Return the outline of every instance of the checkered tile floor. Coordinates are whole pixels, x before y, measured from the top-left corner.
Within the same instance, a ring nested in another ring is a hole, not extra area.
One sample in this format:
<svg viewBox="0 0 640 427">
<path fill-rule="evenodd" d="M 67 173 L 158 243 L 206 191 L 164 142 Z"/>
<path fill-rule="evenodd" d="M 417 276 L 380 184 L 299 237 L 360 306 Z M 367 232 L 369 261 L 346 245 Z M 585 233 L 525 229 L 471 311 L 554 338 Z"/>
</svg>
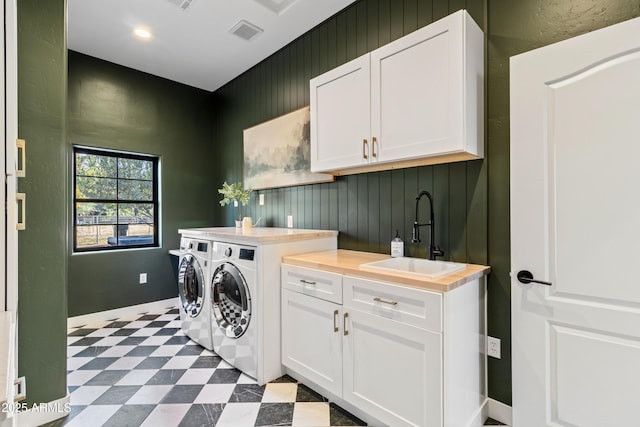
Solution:
<svg viewBox="0 0 640 427">
<path fill-rule="evenodd" d="M 181 332 L 178 308 L 171 308 L 160 314 L 141 314 L 68 330 L 68 386 L 71 396 L 71 412 L 69 416 L 47 426 L 151 426 L 155 427 L 196 426 L 238 427 L 251 426 L 352 426 L 366 424 L 302 384 L 287 376 L 263 386 L 226 363 L 217 355 L 196 344 Z"/>
</svg>

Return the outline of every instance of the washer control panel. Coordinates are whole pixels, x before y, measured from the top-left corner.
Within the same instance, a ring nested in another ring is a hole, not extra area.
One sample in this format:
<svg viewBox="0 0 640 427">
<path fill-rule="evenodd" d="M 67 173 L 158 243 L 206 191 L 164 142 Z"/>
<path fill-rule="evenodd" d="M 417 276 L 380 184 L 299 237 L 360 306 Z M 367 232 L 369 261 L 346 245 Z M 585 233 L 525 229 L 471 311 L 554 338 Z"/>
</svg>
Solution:
<svg viewBox="0 0 640 427">
<path fill-rule="evenodd" d="M 254 249 L 240 248 L 239 259 L 253 261 L 254 259 L 255 254 L 255 250 Z"/>
</svg>

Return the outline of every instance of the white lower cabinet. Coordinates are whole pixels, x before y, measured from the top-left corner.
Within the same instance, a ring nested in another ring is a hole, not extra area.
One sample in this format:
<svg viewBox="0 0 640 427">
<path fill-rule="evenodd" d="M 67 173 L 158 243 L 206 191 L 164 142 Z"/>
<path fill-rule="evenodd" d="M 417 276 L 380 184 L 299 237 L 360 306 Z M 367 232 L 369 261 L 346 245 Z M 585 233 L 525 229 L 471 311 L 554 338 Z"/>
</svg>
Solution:
<svg viewBox="0 0 640 427">
<path fill-rule="evenodd" d="M 482 426 L 482 408 L 486 400 L 484 349 L 484 286 L 476 280 L 444 294 L 405 286 L 283 264 L 282 269 L 282 362 L 289 372 L 320 387 L 348 404 L 375 421 L 374 425 L 436 427 Z M 324 289 L 320 293 L 315 287 L 320 285 Z"/>
</svg>

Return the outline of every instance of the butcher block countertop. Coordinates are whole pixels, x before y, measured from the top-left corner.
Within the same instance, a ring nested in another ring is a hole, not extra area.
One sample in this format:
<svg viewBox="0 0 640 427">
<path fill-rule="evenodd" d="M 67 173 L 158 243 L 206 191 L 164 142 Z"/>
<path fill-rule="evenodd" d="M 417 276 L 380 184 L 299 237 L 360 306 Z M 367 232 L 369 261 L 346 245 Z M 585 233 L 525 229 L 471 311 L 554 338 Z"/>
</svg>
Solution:
<svg viewBox="0 0 640 427">
<path fill-rule="evenodd" d="M 380 281 L 390 282 L 433 291 L 446 292 L 486 275 L 490 272 L 490 267 L 480 265 L 468 264 L 464 270 L 434 279 L 424 278 L 419 278 L 400 272 L 387 273 L 370 271 L 360 268 L 361 264 L 382 260 L 390 258 L 390 255 L 339 249 L 340 250 L 318 252 L 287 256 L 283 257 L 283 263 L 303 267 L 310 268 Z"/>
<path fill-rule="evenodd" d="M 277 243 L 300 240 L 306 240 L 320 238 L 333 237 L 337 236 L 338 231 L 326 230 L 294 229 L 286 228 L 264 227 L 253 227 L 248 229 L 231 227 L 211 227 L 206 228 L 179 229 L 178 232 L 183 235 L 215 241 L 241 242 L 256 243 Z"/>
</svg>

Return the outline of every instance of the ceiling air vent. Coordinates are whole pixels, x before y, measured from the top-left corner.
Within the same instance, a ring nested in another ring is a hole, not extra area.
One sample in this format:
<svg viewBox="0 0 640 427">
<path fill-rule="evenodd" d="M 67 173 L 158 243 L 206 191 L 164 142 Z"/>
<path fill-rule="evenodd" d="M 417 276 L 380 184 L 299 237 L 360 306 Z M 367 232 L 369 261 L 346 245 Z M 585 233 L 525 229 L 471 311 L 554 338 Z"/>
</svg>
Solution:
<svg viewBox="0 0 640 427">
<path fill-rule="evenodd" d="M 290 8 L 290 7 L 299 0 L 253 0 L 256 2 L 267 8 L 276 14 L 280 15 Z"/>
<path fill-rule="evenodd" d="M 194 0 L 165 0 L 168 2 L 178 7 L 184 11 L 185 11 L 190 7 Z"/>
<path fill-rule="evenodd" d="M 233 34 L 245 40 L 249 41 L 253 39 L 263 32 L 263 30 L 255 25 L 248 22 L 244 20 L 240 20 L 234 27 L 232 27 L 229 31 Z"/>
</svg>

